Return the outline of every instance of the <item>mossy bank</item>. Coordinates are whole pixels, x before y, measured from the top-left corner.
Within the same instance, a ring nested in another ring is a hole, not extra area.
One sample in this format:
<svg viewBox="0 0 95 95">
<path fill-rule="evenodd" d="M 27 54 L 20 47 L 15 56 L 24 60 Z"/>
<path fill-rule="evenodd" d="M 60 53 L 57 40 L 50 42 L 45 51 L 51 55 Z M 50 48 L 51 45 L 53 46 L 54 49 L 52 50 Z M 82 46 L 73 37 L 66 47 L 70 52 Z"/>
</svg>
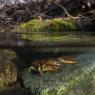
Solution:
<svg viewBox="0 0 95 95">
<path fill-rule="evenodd" d="M 79 20 L 79 21 L 75 19 L 71 18 L 54 18 L 56 19 L 52 19 L 38 20 L 36 19 L 32 20 L 28 21 L 30 22 L 24 23 L 20 25 L 15 29 L 14 28 L 14 32 L 23 32 L 28 34 L 21 34 L 21 37 L 28 40 L 39 41 L 41 41 L 45 39 L 45 41 L 47 41 L 51 39 L 55 41 L 56 40 L 70 40 L 78 38 L 81 38 L 77 36 L 77 38 L 74 34 L 74 33 L 78 33 L 82 32 L 80 33 L 84 32 L 84 33 L 88 31 L 86 31 L 89 27 L 88 23 L 86 27 L 85 24 L 86 26 L 86 22 L 83 22 L 86 20 Z M 59 34 L 61 33 L 66 33 L 65 35 Z"/>
<path fill-rule="evenodd" d="M 78 29 L 77 28 L 77 27 L 76 23 L 74 19 L 65 19 L 59 18 L 61 19 L 57 18 L 56 19 L 52 19 L 40 20 L 34 19 L 36 20 L 31 20 L 28 22 L 20 25 L 18 29 L 18 31 L 34 32 L 57 32 L 68 31 L 72 30 L 70 31 Z"/>
</svg>

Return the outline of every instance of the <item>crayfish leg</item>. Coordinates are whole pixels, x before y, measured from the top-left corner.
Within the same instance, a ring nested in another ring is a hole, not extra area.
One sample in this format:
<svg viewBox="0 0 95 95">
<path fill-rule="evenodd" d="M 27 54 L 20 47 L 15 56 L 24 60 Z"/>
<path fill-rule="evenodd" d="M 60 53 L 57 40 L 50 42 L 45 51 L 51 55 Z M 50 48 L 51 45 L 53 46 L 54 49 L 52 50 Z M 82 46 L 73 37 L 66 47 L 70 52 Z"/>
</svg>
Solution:
<svg viewBox="0 0 95 95">
<path fill-rule="evenodd" d="M 38 72 L 39 72 L 41 76 L 43 76 L 43 72 L 42 72 L 41 68 L 38 68 Z"/>
<path fill-rule="evenodd" d="M 29 74 L 31 70 L 35 70 L 36 69 L 32 66 L 31 66 L 28 71 L 28 75 Z"/>
</svg>

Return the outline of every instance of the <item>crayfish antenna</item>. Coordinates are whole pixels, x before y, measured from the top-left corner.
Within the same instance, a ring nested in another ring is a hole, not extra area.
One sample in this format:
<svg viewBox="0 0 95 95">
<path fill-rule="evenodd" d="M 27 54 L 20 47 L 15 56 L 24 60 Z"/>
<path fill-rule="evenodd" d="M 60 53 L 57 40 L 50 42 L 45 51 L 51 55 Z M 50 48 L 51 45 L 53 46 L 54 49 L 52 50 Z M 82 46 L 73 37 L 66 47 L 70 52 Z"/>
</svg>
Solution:
<svg viewBox="0 0 95 95">
<path fill-rule="evenodd" d="M 58 60 L 65 64 L 75 64 L 76 62 L 72 60 L 66 60 L 59 58 L 58 59 Z"/>
</svg>

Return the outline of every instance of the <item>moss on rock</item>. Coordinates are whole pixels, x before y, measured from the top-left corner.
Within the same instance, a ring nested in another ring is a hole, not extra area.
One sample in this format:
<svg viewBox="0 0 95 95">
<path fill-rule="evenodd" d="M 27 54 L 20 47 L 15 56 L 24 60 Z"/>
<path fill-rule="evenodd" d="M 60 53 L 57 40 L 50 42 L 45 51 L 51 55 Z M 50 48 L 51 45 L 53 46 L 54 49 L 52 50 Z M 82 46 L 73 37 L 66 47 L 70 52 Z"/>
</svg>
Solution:
<svg viewBox="0 0 95 95">
<path fill-rule="evenodd" d="M 59 18 L 61 19 L 57 18 L 56 19 L 52 19 L 46 20 L 48 19 L 44 20 L 32 20 L 27 23 L 22 24 L 19 26 L 18 31 L 25 31 L 28 32 L 26 31 L 31 32 L 57 32 L 75 30 L 77 29 L 77 26 L 75 20 L 71 19 L 65 19 Z"/>
</svg>

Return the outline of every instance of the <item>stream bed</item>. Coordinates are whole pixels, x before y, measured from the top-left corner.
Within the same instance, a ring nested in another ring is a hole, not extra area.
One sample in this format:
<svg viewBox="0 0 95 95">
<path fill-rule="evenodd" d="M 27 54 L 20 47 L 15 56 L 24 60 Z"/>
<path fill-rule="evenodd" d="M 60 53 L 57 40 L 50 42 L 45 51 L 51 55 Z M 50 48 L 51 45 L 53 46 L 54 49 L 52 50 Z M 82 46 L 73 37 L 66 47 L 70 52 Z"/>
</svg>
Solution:
<svg viewBox="0 0 95 95">
<path fill-rule="evenodd" d="M 44 73 L 44 75 L 42 76 L 33 74 L 29 73 L 31 74 L 28 73 L 28 69 L 25 69 L 22 73 L 22 78 L 24 82 L 24 84 L 26 88 L 31 90 L 31 94 L 34 95 L 95 95 L 95 48 L 91 49 L 90 49 L 83 53 L 80 53 L 76 55 L 73 54 L 74 57 L 77 62 L 76 64 L 65 64 L 63 67 L 62 71 L 56 72 L 49 73 L 51 72 Z"/>
</svg>

